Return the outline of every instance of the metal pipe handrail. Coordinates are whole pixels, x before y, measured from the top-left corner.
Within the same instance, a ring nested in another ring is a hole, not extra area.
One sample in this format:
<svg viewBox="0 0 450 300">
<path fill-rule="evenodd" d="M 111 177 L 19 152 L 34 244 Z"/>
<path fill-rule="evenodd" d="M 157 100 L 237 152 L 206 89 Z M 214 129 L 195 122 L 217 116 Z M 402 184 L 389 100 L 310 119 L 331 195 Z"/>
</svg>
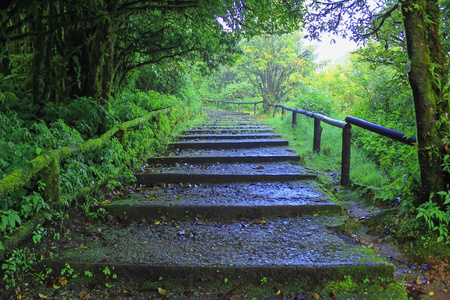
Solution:
<svg viewBox="0 0 450 300">
<path fill-rule="evenodd" d="M 336 119 L 331 118 L 322 114 L 317 113 L 313 113 L 305 110 L 287 107 L 288 106 L 277 104 L 275 104 L 271 106 L 278 107 L 286 109 L 285 110 L 293 112 L 302 114 L 312 118 L 318 119 L 328 124 L 336 127 L 343 128 L 345 127 L 347 123 Z"/>
<path fill-rule="evenodd" d="M 417 139 L 413 136 L 407 137 L 404 133 L 391 129 L 387 128 L 371 122 L 351 116 L 347 116 L 345 119 L 346 122 L 378 134 L 403 143 L 409 145 L 413 146 L 417 143 Z"/>
<path fill-rule="evenodd" d="M 282 117 L 284 117 L 286 111 L 292 111 L 292 122 L 293 126 L 297 124 L 297 114 L 302 114 L 309 117 L 314 118 L 314 128 L 313 151 L 320 152 L 320 148 L 322 128 L 320 125 L 320 120 L 330 125 L 344 129 L 342 130 L 342 152 L 341 175 L 341 185 L 345 186 L 350 184 L 349 175 L 350 177 L 350 166 L 351 124 L 400 142 L 412 146 L 417 143 L 417 139 L 412 136 L 407 138 L 404 133 L 378 125 L 356 117 L 348 116 L 345 118 L 345 122 L 328 117 L 324 115 L 300 109 L 288 107 L 280 104 L 268 104 L 268 113 L 270 116 L 272 107 L 274 107 L 273 117 L 277 112 L 277 108 L 282 108 Z"/>
</svg>

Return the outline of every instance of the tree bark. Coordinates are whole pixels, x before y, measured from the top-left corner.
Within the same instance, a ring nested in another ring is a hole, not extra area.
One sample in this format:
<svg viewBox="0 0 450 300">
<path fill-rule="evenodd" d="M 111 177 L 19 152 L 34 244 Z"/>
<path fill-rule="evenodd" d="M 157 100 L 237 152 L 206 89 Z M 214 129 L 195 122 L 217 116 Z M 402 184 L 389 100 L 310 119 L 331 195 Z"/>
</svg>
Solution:
<svg viewBox="0 0 450 300">
<path fill-rule="evenodd" d="M 448 173 L 443 171 L 442 165 L 446 154 L 445 145 L 448 135 L 448 119 L 449 107 L 444 88 L 448 80 L 448 71 L 446 58 L 442 47 L 439 29 L 440 19 L 439 20 L 440 9 L 437 0 L 402 0 L 401 4 L 407 43 L 408 54 L 411 64 L 409 75 L 409 80 L 412 90 L 414 99 L 417 127 L 419 164 L 421 176 L 421 188 L 422 194 L 421 203 L 426 202 L 431 194 L 439 191 L 448 190 L 446 185 L 450 183 Z M 437 203 L 442 205 L 442 199 L 435 197 Z"/>
</svg>

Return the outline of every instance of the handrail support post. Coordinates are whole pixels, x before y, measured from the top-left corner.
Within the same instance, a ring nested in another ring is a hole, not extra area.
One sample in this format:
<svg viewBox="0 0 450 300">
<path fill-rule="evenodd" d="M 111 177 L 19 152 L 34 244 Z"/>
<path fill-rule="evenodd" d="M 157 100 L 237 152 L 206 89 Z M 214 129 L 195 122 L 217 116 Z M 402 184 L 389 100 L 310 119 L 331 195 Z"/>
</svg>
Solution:
<svg viewBox="0 0 450 300">
<path fill-rule="evenodd" d="M 60 200 L 60 184 L 61 180 L 60 177 L 59 158 L 57 153 L 54 153 L 55 156 L 51 158 L 51 160 L 48 166 L 41 170 L 41 179 L 45 186 L 44 191 L 44 198 L 49 204 L 53 204 Z"/>
<path fill-rule="evenodd" d="M 297 113 L 293 111 L 292 114 L 292 127 L 295 127 L 297 124 Z"/>
<path fill-rule="evenodd" d="M 313 148 L 313 152 L 320 152 L 321 148 L 321 134 L 323 129 L 321 126 L 321 122 L 319 119 L 315 118 L 314 119 L 314 129 Z"/>
<path fill-rule="evenodd" d="M 341 179 L 341 186 L 349 186 L 350 184 L 350 168 L 351 146 L 351 126 L 350 124 L 346 124 L 342 132 L 342 152 Z"/>
</svg>

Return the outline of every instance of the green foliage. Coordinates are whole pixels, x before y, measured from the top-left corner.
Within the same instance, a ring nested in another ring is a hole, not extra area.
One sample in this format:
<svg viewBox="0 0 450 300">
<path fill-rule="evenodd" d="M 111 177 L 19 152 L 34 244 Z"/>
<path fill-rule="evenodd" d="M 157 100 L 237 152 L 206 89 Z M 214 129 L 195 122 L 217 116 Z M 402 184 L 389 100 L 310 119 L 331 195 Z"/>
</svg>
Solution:
<svg viewBox="0 0 450 300">
<path fill-rule="evenodd" d="M 417 209 L 418 213 L 416 219 L 424 218 L 424 219 L 429 230 L 433 231 L 437 231 L 439 235 L 437 242 L 445 241 L 446 244 L 450 244 L 450 236 L 449 232 L 450 218 L 450 192 L 441 191 L 437 193 L 439 195 L 445 198 L 444 203 L 444 207 L 448 207 L 445 212 L 442 207 L 438 206 L 433 200 L 434 194 L 431 195 L 428 202 L 422 203 Z"/>
<path fill-rule="evenodd" d="M 15 288 L 21 283 L 25 276 L 29 275 L 33 270 L 35 262 L 36 264 L 37 259 L 34 253 L 28 248 L 21 249 L 17 249 L 13 250 L 10 256 L 2 265 L 2 269 L 4 273 L 3 278 L 5 285 L 6 289 Z"/>
<path fill-rule="evenodd" d="M 44 109 L 48 122 L 23 119 L 15 112 L 0 112 L 0 130 L 1 134 L 0 139 L 0 168 L 2 176 L 6 176 L 14 169 L 27 166 L 34 157 L 49 150 L 81 143 L 114 125 L 140 117 L 146 116 L 152 111 L 166 107 L 174 107 L 170 113 L 162 114 L 126 133 L 126 150 L 117 138 L 112 138 L 103 147 L 88 153 L 79 153 L 61 162 L 60 169 L 62 207 L 78 206 L 83 209 L 88 216 L 97 217 L 104 213 L 98 209 L 98 197 L 89 193 L 89 189 L 98 190 L 106 189 L 111 190 L 124 183 L 129 183 L 134 180 L 133 173 L 136 168 L 140 168 L 147 158 L 157 152 L 163 150 L 171 138 L 178 130 L 182 130 L 186 120 L 196 113 L 200 107 L 200 101 L 191 88 L 187 87 L 179 90 L 182 97 L 161 94 L 151 91 L 145 93 L 138 90 L 134 92 L 127 91 L 112 101 L 106 110 L 90 98 L 79 97 L 70 105 L 58 105 L 49 102 Z M 63 212 L 51 210 L 42 197 L 43 192 L 46 187 L 35 178 L 31 182 L 25 183 L 24 188 L 0 198 L 0 237 L 5 237 L 15 231 L 25 221 L 33 217 L 44 209 L 46 215 L 54 221 L 59 217 L 66 217 Z M 39 241 L 41 236 L 40 232 L 35 232 L 35 241 Z M 77 198 L 78 191 L 83 191 L 84 198 Z"/>
<path fill-rule="evenodd" d="M 298 108 L 316 113 L 324 114 L 330 116 L 335 114 L 335 108 L 333 107 L 333 103 L 328 93 L 320 89 L 316 88 L 311 84 L 301 84 L 299 87 L 298 93 L 295 100 L 290 102 L 286 103 L 287 106 Z"/>
</svg>

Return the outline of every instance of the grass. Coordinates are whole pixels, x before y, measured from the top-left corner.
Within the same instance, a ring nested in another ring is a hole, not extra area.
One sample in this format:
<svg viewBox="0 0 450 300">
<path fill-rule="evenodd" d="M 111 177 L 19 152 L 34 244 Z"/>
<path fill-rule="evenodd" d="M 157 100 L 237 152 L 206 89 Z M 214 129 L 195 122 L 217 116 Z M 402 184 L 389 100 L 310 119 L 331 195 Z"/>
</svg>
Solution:
<svg viewBox="0 0 450 300">
<path fill-rule="evenodd" d="M 264 115 L 259 116 L 266 123 L 274 127 L 277 133 L 281 134 L 285 138 L 290 141 L 290 147 L 294 149 L 301 157 L 304 165 L 318 172 L 322 175 L 320 179 L 325 185 L 335 181 L 336 175 L 340 175 L 341 171 L 342 129 L 330 125 L 322 122 L 321 152 L 317 153 L 313 152 L 313 145 L 314 123 L 314 119 L 302 115 L 298 115 L 297 120 L 297 126 L 293 129 L 289 112 L 283 120 L 280 114 L 275 117 Z M 372 161 L 364 152 L 364 150 L 352 145 L 351 150 L 351 163 L 350 180 L 352 185 L 361 186 L 381 187 L 388 182 L 387 176 L 382 173 L 375 162 Z"/>
</svg>

